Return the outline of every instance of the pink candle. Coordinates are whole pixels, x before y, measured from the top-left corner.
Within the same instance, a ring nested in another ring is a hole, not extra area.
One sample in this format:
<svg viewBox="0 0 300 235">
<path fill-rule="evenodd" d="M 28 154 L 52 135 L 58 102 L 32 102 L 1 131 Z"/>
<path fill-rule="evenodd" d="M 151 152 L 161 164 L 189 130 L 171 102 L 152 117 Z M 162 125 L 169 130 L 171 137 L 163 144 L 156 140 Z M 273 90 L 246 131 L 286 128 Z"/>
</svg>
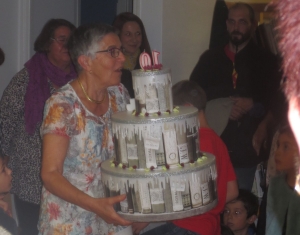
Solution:
<svg viewBox="0 0 300 235">
<path fill-rule="evenodd" d="M 153 50 L 152 53 L 153 65 L 156 66 L 154 65 L 159 65 L 160 64 L 158 58 L 158 56 L 161 54 L 157 51 Z"/>
<path fill-rule="evenodd" d="M 153 63 L 151 63 L 151 58 L 149 54 L 145 52 L 142 52 L 140 55 L 139 59 L 140 65 L 143 70 L 160 70 L 162 67 L 163 66 L 159 63 L 158 56 L 161 54 L 157 51 L 153 50 L 152 53 L 152 57 Z"/>
<path fill-rule="evenodd" d="M 140 65 L 143 70 L 149 70 L 147 69 L 151 68 L 151 59 L 148 53 L 144 52 L 142 54 L 141 52 L 139 59 Z"/>
</svg>

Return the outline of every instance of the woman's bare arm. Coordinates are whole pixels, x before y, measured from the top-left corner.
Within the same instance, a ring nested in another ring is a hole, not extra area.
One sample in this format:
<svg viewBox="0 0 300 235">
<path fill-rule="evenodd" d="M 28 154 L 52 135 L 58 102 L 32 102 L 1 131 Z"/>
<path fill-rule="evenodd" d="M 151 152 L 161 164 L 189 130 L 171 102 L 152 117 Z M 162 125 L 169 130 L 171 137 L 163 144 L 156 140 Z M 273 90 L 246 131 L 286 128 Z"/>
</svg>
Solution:
<svg viewBox="0 0 300 235">
<path fill-rule="evenodd" d="M 122 195 L 114 197 L 108 198 L 94 198 L 86 194 L 74 186 L 62 175 L 63 171 L 63 166 L 68 147 L 69 147 L 69 139 L 65 137 L 57 135 L 51 134 L 46 134 L 43 138 L 43 154 L 41 176 L 45 187 L 48 191 L 64 200 L 81 207 L 87 210 L 95 213 L 108 223 L 118 225 L 122 225 L 126 226 L 131 224 L 131 222 L 125 220 L 118 215 L 112 205 L 125 199 L 127 195 Z"/>
</svg>

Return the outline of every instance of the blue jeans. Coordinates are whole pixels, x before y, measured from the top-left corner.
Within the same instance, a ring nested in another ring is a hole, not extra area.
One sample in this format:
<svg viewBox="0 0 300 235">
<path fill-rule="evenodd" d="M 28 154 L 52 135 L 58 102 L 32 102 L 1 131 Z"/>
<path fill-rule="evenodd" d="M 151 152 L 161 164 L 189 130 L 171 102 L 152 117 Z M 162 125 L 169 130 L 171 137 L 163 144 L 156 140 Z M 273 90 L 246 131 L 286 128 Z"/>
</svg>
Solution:
<svg viewBox="0 0 300 235">
<path fill-rule="evenodd" d="M 143 235 L 179 235 L 200 235 L 200 234 L 184 229 L 177 226 L 170 222 L 169 222 L 165 224 L 155 228 L 142 234 Z"/>
<path fill-rule="evenodd" d="M 254 167 L 246 168 L 234 168 L 236 175 L 239 189 L 243 189 L 247 190 L 251 192 L 254 180 L 255 174 L 257 168 L 255 165 Z"/>
</svg>

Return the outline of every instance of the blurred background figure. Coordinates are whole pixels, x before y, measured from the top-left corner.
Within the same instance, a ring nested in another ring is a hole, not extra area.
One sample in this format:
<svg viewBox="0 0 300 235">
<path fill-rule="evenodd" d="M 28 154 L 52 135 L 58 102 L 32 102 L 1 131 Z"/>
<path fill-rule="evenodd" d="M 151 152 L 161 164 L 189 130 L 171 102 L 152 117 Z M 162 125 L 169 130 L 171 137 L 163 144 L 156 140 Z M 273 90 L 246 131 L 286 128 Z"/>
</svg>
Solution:
<svg viewBox="0 0 300 235">
<path fill-rule="evenodd" d="M 270 235 L 278 235 L 285 234 L 285 235 L 300 234 L 300 229 L 299 219 L 300 211 L 300 198 L 296 191 L 294 190 L 297 172 L 297 168 L 299 164 L 299 152 L 296 140 L 290 127 L 290 126 L 285 123 L 279 130 L 279 134 L 277 142 L 277 147 L 275 153 L 275 159 L 276 169 L 280 174 L 271 178 L 267 194 L 266 223 L 266 229 L 265 234 Z"/>
<path fill-rule="evenodd" d="M 15 203 L 19 224 L 21 231 L 21 235 L 34 235 L 38 233 L 37 226 L 42 184 L 40 176 L 41 158 L 41 150 L 42 146 L 40 134 L 40 126 L 42 121 L 44 105 L 46 101 L 54 91 L 76 77 L 76 73 L 71 61 L 66 45 L 71 35 L 75 28 L 70 22 L 63 19 L 50 19 L 44 26 L 34 44 L 34 48 L 36 52 L 31 59 L 26 62 L 23 69 L 14 76 L 5 90 L 0 103 L 0 134 L 1 146 L 4 154 L 10 157 L 9 167 L 13 170 L 12 176 L 13 176 L 11 193 L 15 195 Z"/>
<path fill-rule="evenodd" d="M 300 47 L 300 41 L 297 39 L 300 34 L 300 1 L 295 1 L 281 0 L 275 2 L 275 7 L 277 15 L 278 29 L 280 41 L 279 42 L 279 48 L 283 57 L 283 72 L 286 79 L 284 86 L 285 94 L 289 103 L 289 108 L 288 115 L 289 121 L 297 142 L 299 149 L 300 147 L 300 100 L 299 96 L 300 92 L 300 81 L 299 77 L 300 69 L 299 63 Z M 300 169 L 297 165 L 297 178 L 295 188 L 300 195 Z"/>
<path fill-rule="evenodd" d="M 147 37 L 144 25 L 139 17 L 129 12 L 125 12 L 116 16 L 116 17 L 112 25 L 119 30 L 119 35 L 124 51 L 125 58 L 124 69 L 122 70 L 122 74 L 121 81 L 127 89 L 129 93 L 131 98 L 134 98 L 133 84 L 132 81 L 131 71 L 135 69 L 140 69 L 139 58 L 140 54 L 145 51 L 151 56 L 151 51 L 149 43 Z"/>
</svg>

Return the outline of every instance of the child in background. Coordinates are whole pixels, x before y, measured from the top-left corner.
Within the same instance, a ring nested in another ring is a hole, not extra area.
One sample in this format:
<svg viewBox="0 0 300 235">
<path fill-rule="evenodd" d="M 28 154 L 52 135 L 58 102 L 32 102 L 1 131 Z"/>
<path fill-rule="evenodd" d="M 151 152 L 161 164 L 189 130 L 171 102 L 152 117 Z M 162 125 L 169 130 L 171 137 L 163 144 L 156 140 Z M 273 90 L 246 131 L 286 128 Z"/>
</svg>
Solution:
<svg viewBox="0 0 300 235">
<path fill-rule="evenodd" d="M 238 193 L 238 190 L 236 178 L 228 153 L 228 151 L 225 145 L 219 137 L 208 125 L 205 116 L 204 111 L 206 104 L 206 96 L 204 91 L 196 82 L 185 80 L 174 85 L 172 89 L 173 95 L 173 101 L 174 105 L 178 105 L 193 106 L 198 109 L 198 117 L 200 124 L 199 134 L 200 148 L 201 151 L 209 152 L 215 155 L 217 168 L 217 183 L 218 203 L 216 207 L 205 213 L 200 215 L 179 220 L 176 220 L 144 233 L 146 235 L 157 234 L 164 235 L 162 234 L 173 235 L 193 234 L 210 235 L 221 235 L 220 215 L 224 208 L 226 202 L 230 201 L 237 197 Z M 137 232 L 138 234 L 138 230 L 133 230 Z"/>
<path fill-rule="evenodd" d="M 222 224 L 221 227 L 221 235 L 234 235 L 234 234 L 230 228 Z"/>
<path fill-rule="evenodd" d="M 258 198 L 252 193 L 246 190 L 240 189 L 239 192 L 239 196 L 235 199 L 227 203 L 224 210 L 223 215 L 223 221 L 224 225 L 230 228 L 235 235 L 249 235 L 249 228 L 254 222 L 257 218 L 258 208 L 259 207 Z"/>
<path fill-rule="evenodd" d="M 279 129 L 279 135 L 277 143 L 277 148 L 275 151 L 275 155 L 276 171 L 282 172 L 277 176 L 273 177 L 270 182 L 268 191 L 267 202 L 266 235 L 289 235 L 300 234 L 300 225 L 299 221 L 300 217 L 300 197 L 294 189 L 298 166 L 299 150 L 291 128 L 287 125 L 285 125 Z"/>
<path fill-rule="evenodd" d="M 17 226 L 15 221 L 12 217 L 11 213 L 8 209 L 8 207 L 7 203 L 3 200 L 6 194 L 8 194 L 11 188 L 12 172 L 7 166 L 8 161 L 8 157 L 6 156 L 0 151 L 0 234 L 10 234 L 14 235 L 17 234 Z"/>
</svg>

